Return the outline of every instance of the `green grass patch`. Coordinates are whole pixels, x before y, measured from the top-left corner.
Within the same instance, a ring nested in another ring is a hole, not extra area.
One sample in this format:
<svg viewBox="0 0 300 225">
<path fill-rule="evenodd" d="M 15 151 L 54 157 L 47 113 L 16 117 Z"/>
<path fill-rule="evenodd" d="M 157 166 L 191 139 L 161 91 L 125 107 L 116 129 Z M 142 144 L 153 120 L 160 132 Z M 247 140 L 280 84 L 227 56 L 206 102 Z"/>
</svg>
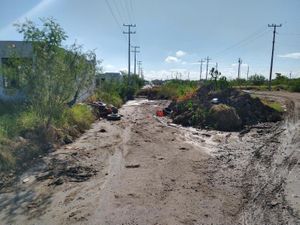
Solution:
<svg viewBox="0 0 300 225">
<path fill-rule="evenodd" d="M 118 108 L 122 106 L 123 102 L 123 100 L 120 95 L 116 92 L 108 92 L 100 91 L 98 90 L 90 99 L 90 101 L 95 101 L 100 99 L 102 101 L 108 104 L 111 104 Z"/>
<path fill-rule="evenodd" d="M 82 131 L 83 131 L 90 128 L 91 124 L 94 122 L 95 118 L 90 107 L 90 106 L 83 104 L 78 104 L 69 109 L 68 109 L 66 113 L 67 115 L 67 120 L 69 125 L 74 125 L 78 126 L 79 130 Z"/>
<path fill-rule="evenodd" d="M 284 110 L 281 104 L 278 102 L 272 100 L 264 99 L 261 98 L 262 103 L 271 108 L 277 111 L 282 113 L 283 111 L 284 113 Z"/>
</svg>

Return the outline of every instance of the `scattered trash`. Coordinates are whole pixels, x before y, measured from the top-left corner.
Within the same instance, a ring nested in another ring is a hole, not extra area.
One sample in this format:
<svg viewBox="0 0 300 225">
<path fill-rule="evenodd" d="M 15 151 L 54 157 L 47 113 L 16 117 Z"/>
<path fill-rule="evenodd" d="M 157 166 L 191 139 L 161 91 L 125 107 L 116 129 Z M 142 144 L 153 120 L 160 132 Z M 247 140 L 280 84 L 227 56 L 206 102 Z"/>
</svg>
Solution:
<svg viewBox="0 0 300 225">
<path fill-rule="evenodd" d="M 213 98 L 211 101 L 211 103 L 216 104 L 218 104 L 219 103 L 219 99 L 217 98 Z"/>
<path fill-rule="evenodd" d="M 161 117 L 165 116 L 164 115 L 164 112 L 161 110 L 157 110 L 156 112 L 156 116 Z"/>
<path fill-rule="evenodd" d="M 163 113 L 164 111 L 164 115 L 171 115 L 173 111 L 169 108 L 167 106 L 165 109 L 164 107 Z"/>
<path fill-rule="evenodd" d="M 116 121 L 121 119 L 121 116 L 118 114 L 113 113 L 108 115 L 107 114 L 107 119 L 112 121 Z"/>
<path fill-rule="evenodd" d="M 98 117 L 108 118 L 109 120 L 108 116 L 111 114 L 116 114 L 118 113 L 118 109 L 114 106 L 112 105 L 108 106 L 104 103 L 100 101 L 95 101 L 97 102 L 89 103 L 90 107 L 91 106 L 95 109 L 95 113 L 96 113 Z"/>
</svg>

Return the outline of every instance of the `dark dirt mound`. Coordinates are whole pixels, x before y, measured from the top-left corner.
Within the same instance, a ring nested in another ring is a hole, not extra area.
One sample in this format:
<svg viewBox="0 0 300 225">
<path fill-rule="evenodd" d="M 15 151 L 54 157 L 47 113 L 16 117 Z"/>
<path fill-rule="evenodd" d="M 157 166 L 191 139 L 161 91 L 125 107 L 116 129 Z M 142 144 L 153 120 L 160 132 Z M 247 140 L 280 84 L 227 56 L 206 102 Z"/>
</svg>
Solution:
<svg viewBox="0 0 300 225">
<path fill-rule="evenodd" d="M 218 91 L 213 90 L 212 86 L 205 86 L 200 88 L 192 98 L 182 101 L 173 101 L 169 107 L 173 110 L 173 114 L 171 116 L 175 122 L 184 126 L 192 126 L 201 128 L 208 127 L 219 130 L 232 131 L 241 129 L 245 126 L 265 122 L 275 122 L 282 119 L 281 113 L 273 109 L 262 103 L 260 99 L 251 97 L 249 94 L 235 89 L 229 89 Z M 218 104 L 215 104 L 210 101 L 216 97 L 218 100 Z"/>
<path fill-rule="evenodd" d="M 242 122 L 239 116 L 234 108 L 224 104 L 216 104 L 218 105 L 213 105 L 209 111 L 209 117 L 208 119 L 212 121 L 212 124 L 215 124 L 215 128 L 219 130 L 236 130 L 241 128 L 242 124 Z"/>
</svg>

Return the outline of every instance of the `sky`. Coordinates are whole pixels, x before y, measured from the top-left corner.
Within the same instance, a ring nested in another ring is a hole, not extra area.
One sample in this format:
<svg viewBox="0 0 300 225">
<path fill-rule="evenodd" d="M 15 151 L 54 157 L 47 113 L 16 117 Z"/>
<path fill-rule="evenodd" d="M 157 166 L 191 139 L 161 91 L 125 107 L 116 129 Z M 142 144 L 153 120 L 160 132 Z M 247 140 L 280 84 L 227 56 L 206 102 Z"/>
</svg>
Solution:
<svg viewBox="0 0 300 225">
<path fill-rule="evenodd" d="M 211 58 L 209 68 L 214 67 L 218 62 L 218 70 L 227 77 L 233 79 L 237 77 L 238 59 L 242 58 L 241 77 L 245 79 L 249 65 L 249 75 L 257 73 L 268 77 L 270 65 L 273 29 L 267 24 L 283 24 L 277 31 L 275 46 L 273 73 L 291 74 L 292 77 L 300 77 L 300 0 L 168 0 L 12 0 L 0 0 L 0 40 L 22 40 L 22 36 L 17 33 L 13 24 L 17 22 L 23 22 L 28 19 L 40 24 L 39 18 L 52 17 L 64 28 L 69 38 L 64 44 L 69 45 L 76 42 L 83 45 L 86 50 L 96 50 L 97 58 L 102 61 L 103 70 L 107 72 L 114 72 L 127 69 L 128 36 L 122 33 L 128 29 L 122 24 L 136 24 L 136 28 L 131 29 L 137 33 L 132 35 L 132 45 L 140 46 L 140 52 L 136 57 L 141 61 L 146 79 L 171 79 L 177 73 L 181 73 L 182 79 L 199 79 L 200 65 L 198 61 L 207 57 Z M 203 65 L 202 78 L 206 72 L 206 61 Z"/>
</svg>

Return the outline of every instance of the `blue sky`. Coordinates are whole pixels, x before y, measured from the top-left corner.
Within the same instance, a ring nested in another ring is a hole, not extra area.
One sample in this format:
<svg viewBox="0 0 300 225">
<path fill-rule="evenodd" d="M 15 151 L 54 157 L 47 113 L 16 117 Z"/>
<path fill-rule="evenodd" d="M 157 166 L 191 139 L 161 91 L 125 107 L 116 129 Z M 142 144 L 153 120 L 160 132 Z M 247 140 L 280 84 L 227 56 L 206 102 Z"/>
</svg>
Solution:
<svg viewBox="0 0 300 225">
<path fill-rule="evenodd" d="M 241 76 L 245 78 L 248 64 L 250 69 L 250 74 L 259 73 L 268 76 L 270 61 L 272 34 L 272 29 L 266 26 L 272 23 L 284 25 L 278 31 L 276 42 L 274 65 L 274 72 L 291 73 L 293 77 L 300 77 L 300 0 L 184 0 L 67 0 L 1 0 L 0 27 L 0 40 L 19 40 L 23 39 L 15 30 L 12 24 L 18 21 L 22 22 L 26 18 L 37 21 L 39 17 L 53 17 L 60 23 L 70 37 L 65 44 L 71 44 L 76 40 L 87 49 L 96 49 L 97 57 L 103 60 L 102 64 L 105 71 L 119 71 L 127 68 L 127 37 L 123 33 L 122 23 L 135 23 L 137 34 L 132 36 L 132 44 L 141 46 L 141 52 L 138 56 L 138 60 L 142 60 L 146 78 L 150 79 L 159 78 L 167 79 L 176 72 L 181 72 L 183 78 L 198 79 L 199 75 L 199 65 L 197 61 L 208 56 L 212 59 L 210 67 L 218 63 L 220 72 L 230 78 L 235 78 L 237 73 L 237 61 L 240 56 L 243 61 Z M 202 71 L 205 75 L 205 65 Z"/>
</svg>

